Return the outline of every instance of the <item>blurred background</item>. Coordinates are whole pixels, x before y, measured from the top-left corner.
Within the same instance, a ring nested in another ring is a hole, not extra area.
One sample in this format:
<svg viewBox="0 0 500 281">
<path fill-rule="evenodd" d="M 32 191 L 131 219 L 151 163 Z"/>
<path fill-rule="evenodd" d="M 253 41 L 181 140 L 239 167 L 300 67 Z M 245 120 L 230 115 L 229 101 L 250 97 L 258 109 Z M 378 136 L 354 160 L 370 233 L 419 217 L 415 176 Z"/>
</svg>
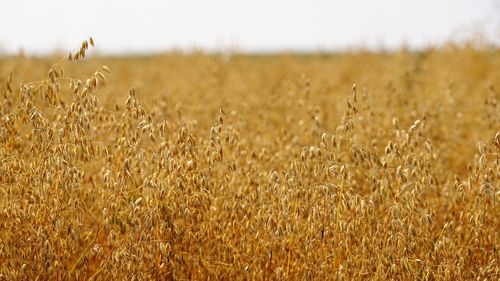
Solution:
<svg viewBox="0 0 500 281">
<path fill-rule="evenodd" d="M 316 0 L 214 0 L 129 1 L 119 0 L 100 1 L 96 0 L 76 1 L 53 0 L 39 1 L 17 0 L 3 2 L 0 20 L 0 53 L 14 54 L 20 51 L 30 54 L 47 54 L 58 50 L 66 52 L 73 49 L 89 36 L 93 36 L 97 45 L 97 52 L 108 54 L 146 53 L 176 50 L 186 51 L 287 52 L 343 51 L 353 49 L 388 50 L 404 47 L 416 49 L 441 45 L 450 42 L 458 42 L 473 38 L 498 46 L 500 42 L 500 0 L 431 0 L 409 1 L 387 0 L 372 1 L 368 0 L 338 1 Z"/>
</svg>

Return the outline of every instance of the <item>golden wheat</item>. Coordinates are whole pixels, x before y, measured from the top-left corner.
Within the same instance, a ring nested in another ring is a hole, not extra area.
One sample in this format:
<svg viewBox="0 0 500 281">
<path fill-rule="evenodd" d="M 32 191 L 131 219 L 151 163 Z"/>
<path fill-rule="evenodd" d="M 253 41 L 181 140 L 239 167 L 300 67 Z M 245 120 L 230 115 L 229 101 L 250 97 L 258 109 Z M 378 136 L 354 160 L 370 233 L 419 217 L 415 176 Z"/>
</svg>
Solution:
<svg viewBox="0 0 500 281">
<path fill-rule="evenodd" d="M 278 280 L 450 280 L 454 279 L 495 280 L 500 279 L 500 116 L 498 107 L 500 80 L 500 54 L 497 48 L 477 48 L 473 46 L 451 46 L 415 53 L 404 51 L 388 54 L 362 53 L 334 55 L 275 55 L 271 56 L 180 54 L 117 58 L 95 57 L 82 60 L 95 41 L 91 38 L 65 60 L 50 66 L 54 58 L 0 57 L 0 280 L 64 280 L 68 279 L 119 280 Z"/>
</svg>

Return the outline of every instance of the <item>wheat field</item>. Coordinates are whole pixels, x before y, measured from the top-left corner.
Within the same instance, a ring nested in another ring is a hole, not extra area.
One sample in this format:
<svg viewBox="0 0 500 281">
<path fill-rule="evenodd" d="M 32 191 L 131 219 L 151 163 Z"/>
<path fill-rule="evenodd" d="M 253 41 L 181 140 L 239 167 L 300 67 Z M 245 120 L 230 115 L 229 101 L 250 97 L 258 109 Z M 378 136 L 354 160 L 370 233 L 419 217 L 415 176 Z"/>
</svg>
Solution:
<svg viewBox="0 0 500 281">
<path fill-rule="evenodd" d="M 0 57 L 0 280 L 500 280 L 500 49 L 472 44 L 445 46 L 418 52 L 406 50 L 382 53 L 362 51 L 339 53 L 254 55 L 236 54 L 171 53 L 142 56 L 106 57 L 92 54 L 93 40 L 88 40 L 67 56 L 30 57 L 21 55 Z"/>
</svg>

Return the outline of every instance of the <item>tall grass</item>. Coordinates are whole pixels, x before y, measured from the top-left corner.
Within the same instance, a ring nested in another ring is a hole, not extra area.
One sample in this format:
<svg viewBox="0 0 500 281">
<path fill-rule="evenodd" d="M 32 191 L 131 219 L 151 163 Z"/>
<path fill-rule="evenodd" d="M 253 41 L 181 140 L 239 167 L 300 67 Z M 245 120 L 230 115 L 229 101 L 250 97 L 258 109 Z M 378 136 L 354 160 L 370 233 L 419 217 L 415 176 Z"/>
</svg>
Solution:
<svg viewBox="0 0 500 281">
<path fill-rule="evenodd" d="M 0 280 L 64 280 L 68 279 L 119 280 L 237 280 L 366 280 L 498 280 L 500 276 L 500 116 L 498 107 L 500 82 L 500 54 L 498 49 L 478 49 L 471 47 L 450 47 L 414 53 L 404 51 L 387 54 L 367 53 L 299 56 L 289 55 L 257 56 L 238 55 L 168 54 L 149 57 L 85 58 L 90 41 L 63 61 L 53 58 L 1 57 L 0 67 Z"/>
</svg>

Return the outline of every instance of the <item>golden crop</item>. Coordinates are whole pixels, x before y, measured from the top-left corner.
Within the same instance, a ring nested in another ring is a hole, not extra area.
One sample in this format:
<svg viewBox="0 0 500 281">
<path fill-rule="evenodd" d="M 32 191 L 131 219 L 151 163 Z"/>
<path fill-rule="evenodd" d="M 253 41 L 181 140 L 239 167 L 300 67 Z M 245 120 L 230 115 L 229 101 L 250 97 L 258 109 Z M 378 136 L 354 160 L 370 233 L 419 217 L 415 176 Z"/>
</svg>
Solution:
<svg viewBox="0 0 500 281">
<path fill-rule="evenodd" d="M 0 57 L 0 280 L 187 280 L 464 280 L 498 280 L 500 276 L 500 53 L 497 48 L 445 47 L 418 52 L 370 53 L 253 56 L 241 55 L 168 54 L 138 57 L 85 57 L 89 44 L 84 42 L 81 49 L 66 58 Z"/>
</svg>

